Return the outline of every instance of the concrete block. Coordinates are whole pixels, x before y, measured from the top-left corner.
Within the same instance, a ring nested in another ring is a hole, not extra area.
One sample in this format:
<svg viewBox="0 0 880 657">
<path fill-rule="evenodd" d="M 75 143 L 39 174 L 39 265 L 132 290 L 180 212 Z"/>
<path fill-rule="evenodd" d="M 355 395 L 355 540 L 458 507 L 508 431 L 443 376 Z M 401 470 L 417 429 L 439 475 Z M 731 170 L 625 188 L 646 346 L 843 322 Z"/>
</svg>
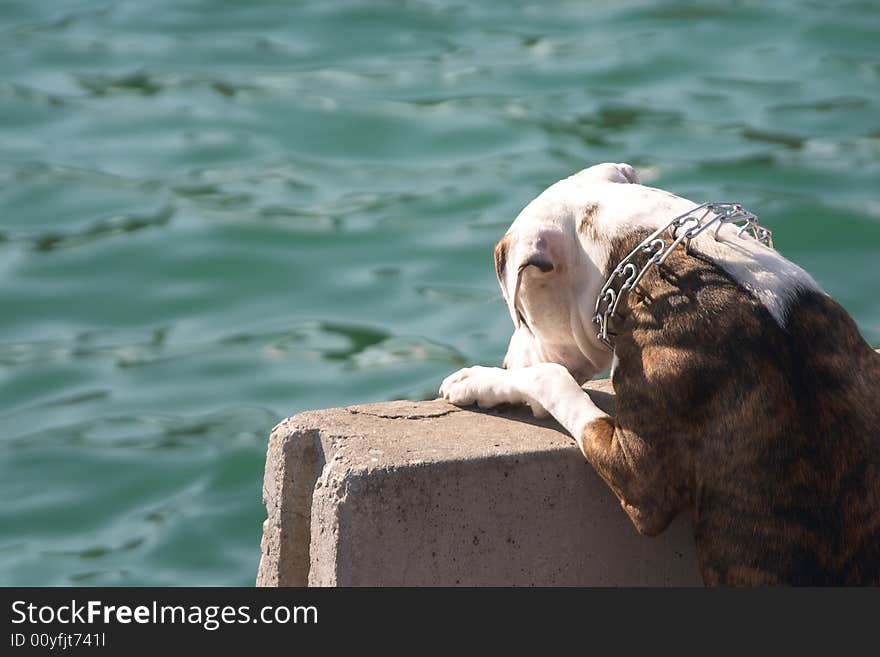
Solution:
<svg viewBox="0 0 880 657">
<path fill-rule="evenodd" d="M 267 510 L 257 584 L 263 586 L 578 585 L 629 586 L 701 585 L 689 517 L 680 516 L 659 538 L 639 536 L 612 493 L 584 460 L 573 440 L 553 423 L 536 421 L 523 411 L 496 412 L 461 409 L 437 400 L 426 402 L 402 401 L 306 412 L 283 421 L 273 430 L 268 447 L 263 494 Z M 588 383 L 595 401 L 610 411 L 614 403 L 609 381 Z"/>
</svg>

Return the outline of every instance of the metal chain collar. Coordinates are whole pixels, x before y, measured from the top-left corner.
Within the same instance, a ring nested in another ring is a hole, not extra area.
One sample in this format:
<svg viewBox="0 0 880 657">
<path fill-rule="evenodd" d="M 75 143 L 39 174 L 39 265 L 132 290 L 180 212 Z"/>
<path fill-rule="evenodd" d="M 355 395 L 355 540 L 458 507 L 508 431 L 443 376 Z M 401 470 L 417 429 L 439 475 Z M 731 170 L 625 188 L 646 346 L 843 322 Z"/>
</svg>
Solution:
<svg viewBox="0 0 880 657">
<path fill-rule="evenodd" d="M 616 334 L 609 330 L 609 324 L 617 312 L 619 304 L 640 281 L 651 266 L 663 264 L 675 248 L 684 241 L 687 250 L 691 240 L 714 225 L 714 238 L 718 240 L 721 227 L 726 224 L 735 224 L 738 228 L 737 237 L 750 236 L 766 246 L 773 249 L 772 232 L 759 225 L 757 216 L 745 210 L 737 203 L 709 202 L 697 206 L 686 213 L 676 217 L 667 224 L 656 230 L 627 255 L 614 269 L 601 290 L 596 301 L 594 320 L 599 329 L 598 337 L 610 350 L 614 348 L 612 339 Z M 650 254 L 646 263 L 639 269 L 633 259 L 638 253 Z M 672 228 L 671 237 L 660 235 Z"/>
</svg>

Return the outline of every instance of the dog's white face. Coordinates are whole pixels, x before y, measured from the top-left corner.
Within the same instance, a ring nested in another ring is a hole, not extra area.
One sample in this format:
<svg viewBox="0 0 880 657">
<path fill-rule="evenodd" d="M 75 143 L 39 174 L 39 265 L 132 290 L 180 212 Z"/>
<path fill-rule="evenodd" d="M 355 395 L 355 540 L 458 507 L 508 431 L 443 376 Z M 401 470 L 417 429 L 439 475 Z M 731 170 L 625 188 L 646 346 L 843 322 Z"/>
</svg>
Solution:
<svg viewBox="0 0 880 657">
<path fill-rule="evenodd" d="M 659 218 L 676 216 L 693 206 L 691 202 L 663 191 L 640 185 L 636 172 L 630 165 L 605 163 L 593 166 L 554 184 L 523 209 L 496 248 L 496 269 L 504 297 L 516 328 L 504 360 L 505 368 L 520 368 L 543 361 L 563 364 L 578 382 L 584 382 L 611 364 L 611 352 L 597 339 L 597 330 L 592 320 L 595 302 L 603 283 L 611 241 L 626 231 L 652 224 Z"/>
<path fill-rule="evenodd" d="M 612 353 L 597 339 L 597 329 L 592 320 L 597 296 L 604 282 L 612 241 L 639 229 L 655 229 L 693 208 L 696 203 L 665 191 L 641 185 L 634 169 L 629 164 L 597 164 L 552 185 L 523 209 L 495 249 L 496 271 L 515 330 L 503 363 L 507 369 L 521 368 L 541 362 L 561 363 L 580 384 L 611 365 Z M 737 238 L 734 225 L 723 226 L 718 241 L 707 232 L 695 239 L 693 248 L 716 261 L 763 303 L 782 326 L 789 301 L 798 286 L 817 287 L 807 273 L 756 241 Z"/>
</svg>

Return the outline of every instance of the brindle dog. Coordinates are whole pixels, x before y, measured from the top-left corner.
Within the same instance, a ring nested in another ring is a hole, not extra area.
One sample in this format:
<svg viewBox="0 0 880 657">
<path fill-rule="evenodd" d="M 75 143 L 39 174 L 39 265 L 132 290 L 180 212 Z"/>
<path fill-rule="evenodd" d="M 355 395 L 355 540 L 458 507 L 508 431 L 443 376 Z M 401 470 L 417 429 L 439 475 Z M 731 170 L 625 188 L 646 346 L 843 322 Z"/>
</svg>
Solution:
<svg viewBox="0 0 880 657">
<path fill-rule="evenodd" d="M 652 266 L 619 308 L 615 321 L 613 382 L 617 397 L 614 419 L 597 409 L 578 385 L 609 363 L 595 339 L 595 326 L 585 326 L 600 288 L 615 266 L 655 229 L 691 203 L 638 184 L 633 170 L 625 165 L 600 165 L 555 185 L 527 207 L 495 250 L 499 279 L 517 328 L 503 369 L 473 367 L 446 378 L 440 393 L 455 404 L 527 403 L 539 414 L 550 412 L 573 434 L 587 459 L 610 487 L 639 531 L 650 536 L 662 532 L 680 511 L 691 510 L 702 578 L 708 585 L 880 585 L 880 356 L 866 344 L 852 318 L 801 270 L 753 240 L 727 231 L 715 246 L 707 240 L 674 250 L 662 265 Z"/>
</svg>

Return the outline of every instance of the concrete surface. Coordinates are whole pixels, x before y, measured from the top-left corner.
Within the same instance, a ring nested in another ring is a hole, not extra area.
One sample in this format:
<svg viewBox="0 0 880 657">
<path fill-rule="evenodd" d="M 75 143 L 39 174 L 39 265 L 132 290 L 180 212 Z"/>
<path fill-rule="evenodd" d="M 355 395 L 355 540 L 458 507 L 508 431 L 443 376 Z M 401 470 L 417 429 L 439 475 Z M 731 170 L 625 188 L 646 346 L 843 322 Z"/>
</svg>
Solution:
<svg viewBox="0 0 880 657">
<path fill-rule="evenodd" d="M 585 461 L 572 440 L 552 423 L 535 421 L 524 411 L 495 412 L 460 409 L 437 400 L 426 402 L 392 402 L 301 413 L 280 423 L 272 432 L 268 449 L 263 494 L 267 510 L 257 582 L 258 586 L 573 585 L 701 585 L 689 519 L 681 516 L 659 538 L 640 537 L 613 495 Z M 609 411 L 614 405 L 609 381 L 589 383 L 594 400 Z"/>
</svg>

